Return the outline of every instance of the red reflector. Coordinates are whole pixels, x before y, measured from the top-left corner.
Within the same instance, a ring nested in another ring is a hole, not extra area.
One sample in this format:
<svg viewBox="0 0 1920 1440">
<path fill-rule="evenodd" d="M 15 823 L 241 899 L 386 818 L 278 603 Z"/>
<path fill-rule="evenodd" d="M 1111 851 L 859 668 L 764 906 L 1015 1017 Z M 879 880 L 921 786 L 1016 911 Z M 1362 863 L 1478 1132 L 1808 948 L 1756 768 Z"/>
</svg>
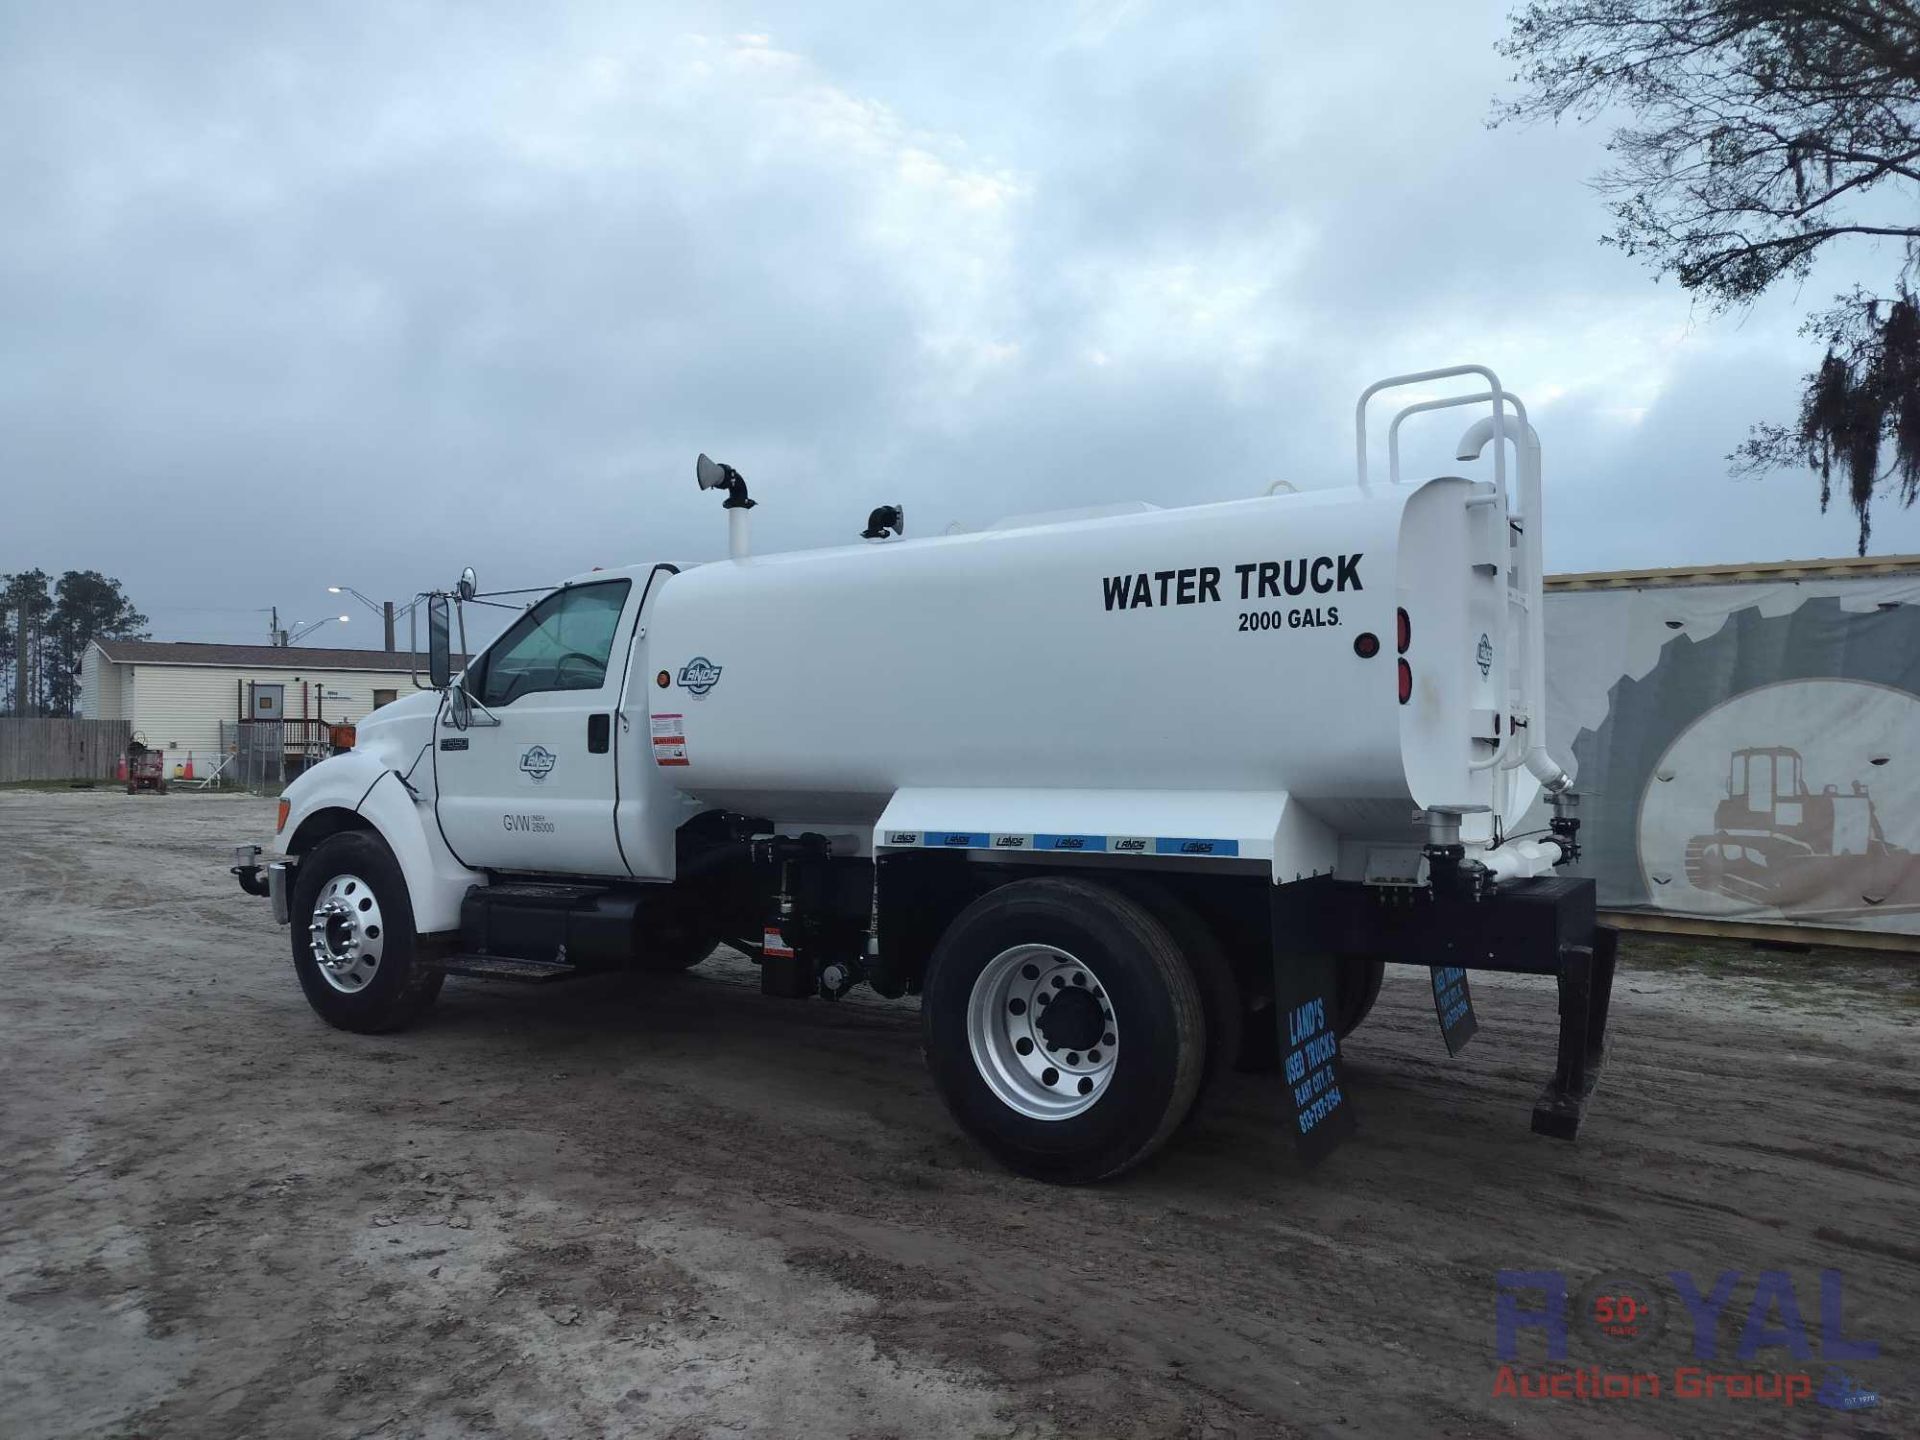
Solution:
<svg viewBox="0 0 1920 1440">
<path fill-rule="evenodd" d="M 1398 693 L 1399 703 L 1405 704 L 1411 700 L 1413 684 L 1411 668 L 1409 664 L 1404 658 L 1398 662 Z"/>
<path fill-rule="evenodd" d="M 1403 654 L 1409 649 L 1411 636 L 1411 627 L 1410 618 L 1405 608 L 1397 609 L 1397 649 L 1399 653 Z"/>
<path fill-rule="evenodd" d="M 1364 632 L 1356 637 L 1353 646 L 1355 653 L 1361 658 L 1372 658 L 1379 653 L 1380 645 L 1378 638 L 1370 632 Z"/>
</svg>

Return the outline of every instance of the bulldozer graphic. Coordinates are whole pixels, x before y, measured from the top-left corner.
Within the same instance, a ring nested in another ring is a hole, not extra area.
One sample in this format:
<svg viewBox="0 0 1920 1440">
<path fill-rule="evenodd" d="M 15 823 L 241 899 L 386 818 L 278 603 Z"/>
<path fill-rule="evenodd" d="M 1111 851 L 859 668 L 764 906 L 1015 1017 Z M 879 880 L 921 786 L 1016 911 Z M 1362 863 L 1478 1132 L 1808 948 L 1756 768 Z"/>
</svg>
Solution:
<svg viewBox="0 0 1920 1440">
<path fill-rule="evenodd" d="M 1869 790 L 1856 779 L 1847 793 L 1828 783 L 1816 794 L 1805 785 L 1801 753 L 1787 746 L 1754 746 L 1731 753 L 1726 797 L 1716 805 L 1713 833 L 1693 836 L 1685 848 L 1686 879 L 1696 888 L 1747 904 L 1789 911 L 1818 911 L 1833 915 L 1871 912 L 1911 887 L 1910 853 L 1886 842 Z"/>
</svg>

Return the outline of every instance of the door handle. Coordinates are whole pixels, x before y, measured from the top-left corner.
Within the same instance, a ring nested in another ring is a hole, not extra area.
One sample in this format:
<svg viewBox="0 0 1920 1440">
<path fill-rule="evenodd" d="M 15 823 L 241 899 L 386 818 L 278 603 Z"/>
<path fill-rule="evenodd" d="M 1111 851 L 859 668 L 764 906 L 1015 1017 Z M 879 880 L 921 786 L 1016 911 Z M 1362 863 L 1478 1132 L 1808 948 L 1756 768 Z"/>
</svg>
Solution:
<svg viewBox="0 0 1920 1440">
<path fill-rule="evenodd" d="M 610 715 L 602 713 L 588 715 L 587 724 L 587 740 L 589 752 L 597 754 L 608 753 L 610 746 Z"/>
</svg>

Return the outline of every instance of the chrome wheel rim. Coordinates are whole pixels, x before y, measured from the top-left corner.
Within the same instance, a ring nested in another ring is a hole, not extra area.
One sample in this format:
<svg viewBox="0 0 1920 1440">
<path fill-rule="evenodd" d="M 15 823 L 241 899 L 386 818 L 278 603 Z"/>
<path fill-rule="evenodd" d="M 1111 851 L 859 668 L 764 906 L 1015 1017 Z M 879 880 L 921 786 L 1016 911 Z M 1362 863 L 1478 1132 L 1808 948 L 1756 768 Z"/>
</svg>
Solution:
<svg viewBox="0 0 1920 1440">
<path fill-rule="evenodd" d="M 385 929 L 379 904 L 370 886 L 357 875 L 342 874 L 327 880 L 316 899 L 309 927 L 313 957 L 324 980 L 341 993 L 357 993 L 374 979 L 384 950 Z"/>
<path fill-rule="evenodd" d="M 1030 944 L 1007 949 L 989 961 L 973 984 L 968 1007 L 968 1039 L 976 1069 L 997 1099 L 1021 1115 L 1035 1120 L 1062 1121 L 1083 1114 L 1099 1101 L 1114 1076 L 1120 1039 L 1111 1000 L 1092 969 L 1070 953 L 1050 945 Z"/>
</svg>

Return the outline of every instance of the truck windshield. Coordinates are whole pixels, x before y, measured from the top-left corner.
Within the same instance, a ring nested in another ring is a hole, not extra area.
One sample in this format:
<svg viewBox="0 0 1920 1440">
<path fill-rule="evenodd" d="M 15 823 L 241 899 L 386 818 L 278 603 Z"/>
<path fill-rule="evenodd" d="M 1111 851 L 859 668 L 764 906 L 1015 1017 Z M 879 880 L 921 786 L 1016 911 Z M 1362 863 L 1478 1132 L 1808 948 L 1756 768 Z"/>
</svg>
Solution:
<svg viewBox="0 0 1920 1440">
<path fill-rule="evenodd" d="M 469 673 L 466 689 L 484 706 L 498 708 L 526 694 L 546 691 L 597 690 L 604 684 L 618 622 L 630 590 L 630 581 L 624 579 L 571 587 L 547 596 L 513 624 Z"/>
</svg>

